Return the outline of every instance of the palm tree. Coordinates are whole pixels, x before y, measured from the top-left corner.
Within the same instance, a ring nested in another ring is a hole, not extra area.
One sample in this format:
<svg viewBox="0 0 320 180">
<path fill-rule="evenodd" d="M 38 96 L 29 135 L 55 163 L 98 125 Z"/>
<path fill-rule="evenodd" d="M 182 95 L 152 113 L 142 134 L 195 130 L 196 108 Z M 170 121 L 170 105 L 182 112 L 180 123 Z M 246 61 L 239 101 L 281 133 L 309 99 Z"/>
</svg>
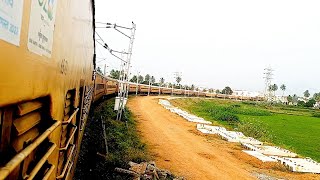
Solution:
<svg viewBox="0 0 320 180">
<path fill-rule="evenodd" d="M 150 80 L 151 84 L 154 84 L 155 82 L 155 77 L 153 76 L 151 76 Z"/>
<path fill-rule="evenodd" d="M 304 97 L 307 98 L 310 96 L 309 90 L 306 90 L 304 93 Z"/>
<path fill-rule="evenodd" d="M 180 76 L 177 76 L 176 79 L 177 84 L 181 84 L 180 83 L 182 79 Z"/>
<path fill-rule="evenodd" d="M 278 86 L 275 84 L 269 86 L 269 91 L 273 92 L 273 98 L 275 98 L 275 93 L 278 89 Z M 273 101 L 273 100 L 272 99 L 272 101 Z"/>
<path fill-rule="evenodd" d="M 160 79 L 160 86 L 162 86 L 164 84 L 165 80 L 162 76 Z"/>
<path fill-rule="evenodd" d="M 147 74 L 144 79 L 145 80 L 143 84 L 149 84 L 150 79 L 150 75 L 148 74 Z"/>
<path fill-rule="evenodd" d="M 192 90 L 196 89 L 195 88 L 195 85 L 193 83 L 190 88 Z"/>
<path fill-rule="evenodd" d="M 280 87 L 280 88 L 283 92 L 282 98 L 284 95 L 284 93 L 286 89 L 286 85 L 284 84 L 283 83 Z"/>
<path fill-rule="evenodd" d="M 272 90 L 274 91 L 274 95 L 275 97 L 275 93 L 278 89 L 278 88 L 277 84 L 273 84 L 272 87 L 273 85 Z"/>
<path fill-rule="evenodd" d="M 142 83 L 144 81 L 144 77 L 141 75 L 139 75 L 138 78 L 138 83 Z"/>
</svg>

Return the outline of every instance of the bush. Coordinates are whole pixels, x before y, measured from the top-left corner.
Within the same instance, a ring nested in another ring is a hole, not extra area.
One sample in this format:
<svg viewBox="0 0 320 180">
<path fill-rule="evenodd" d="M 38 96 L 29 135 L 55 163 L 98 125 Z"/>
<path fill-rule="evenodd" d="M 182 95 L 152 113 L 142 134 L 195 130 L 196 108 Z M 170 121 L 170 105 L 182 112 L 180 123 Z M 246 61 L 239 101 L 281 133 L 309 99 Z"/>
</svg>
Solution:
<svg viewBox="0 0 320 180">
<path fill-rule="evenodd" d="M 312 117 L 315 117 L 320 118 L 320 113 L 314 113 L 313 112 Z"/>
<path fill-rule="evenodd" d="M 303 107 L 307 104 L 303 101 L 300 101 L 300 99 L 297 104 L 299 106 Z"/>
<path fill-rule="evenodd" d="M 239 117 L 234 114 L 231 107 L 216 106 L 214 107 L 208 108 L 207 110 L 210 114 L 213 117 L 218 120 L 230 122 L 229 123 L 239 122 Z"/>
<path fill-rule="evenodd" d="M 216 118 L 222 121 L 235 122 L 239 122 L 239 117 L 231 113 L 227 112 L 219 112 L 216 116 L 218 117 Z"/>
<path fill-rule="evenodd" d="M 258 108 L 251 107 L 249 108 L 233 109 L 234 113 L 239 114 L 245 115 L 258 116 L 268 116 L 272 115 L 269 111 L 260 109 Z"/>
<path fill-rule="evenodd" d="M 238 108 L 242 107 L 238 104 L 234 104 L 230 106 L 233 108 Z"/>
<path fill-rule="evenodd" d="M 238 124 L 238 131 L 242 132 L 247 136 L 255 138 L 260 140 L 261 141 L 272 141 L 273 138 L 272 137 L 271 133 L 266 129 L 264 124 L 257 120 L 253 119 L 249 120 L 242 122 Z"/>
<path fill-rule="evenodd" d="M 311 100 L 307 101 L 307 104 L 306 102 L 305 107 L 314 107 L 314 104 L 317 102 L 313 99 L 309 99 Z"/>
<path fill-rule="evenodd" d="M 249 105 L 257 105 L 257 103 L 252 101 L 242 101 L 242 104 Z"/>
</svg>

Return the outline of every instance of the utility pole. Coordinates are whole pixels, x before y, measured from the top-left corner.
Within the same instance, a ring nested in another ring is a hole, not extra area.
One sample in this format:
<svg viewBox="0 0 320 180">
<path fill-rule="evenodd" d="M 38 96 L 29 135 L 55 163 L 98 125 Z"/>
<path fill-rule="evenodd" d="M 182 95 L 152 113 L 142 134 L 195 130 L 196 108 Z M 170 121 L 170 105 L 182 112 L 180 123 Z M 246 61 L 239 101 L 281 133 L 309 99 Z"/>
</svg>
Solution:
<svg viewBox="0 0 320 180">
<path fill-rule="evenodd" d="M 161 90 L 162 82 L 159 82 L 159 97 L 161 93 Z"/>
<path fill-rule="evenodd" d="M 171 94 L 173 97 L 173 82 L 172 85 L 172 94 Z"/>
<path fill-rule="evenodd" d="M 150 83 L 151 78 L 149 78 L 149 84 L 148 93 L 148 97 L 150 95 L 151 85 L 151 81 Z"/>
<path fill-rule="evenodd" d="M 131 59 L 135 33 L 136 27 L 136 26 L 132 21 L 132 27 L 130 28 L 125 28 L 131 30 L 131 35 L 129 36 L 126 35 L 130 40 L 127 55 L 126 61 L 125 61 L 123 69 L 124 69 L 123 74 L 122 80 L 120 81 L 119 82 L 120 86 L 120 90 L 118 94 L 119 102 L 119 108 L 117 114 L 117 120 L 121 120 L 122 119 L 122 115 L 124 111 L 125 106 L 128 96 L 128 91 L 129 85 L 128 81 L 129 76 Z M 117 31 L 116 27 L 118 26 L 115 24 L 114 24 L 114 27 Z M 121 33 L 125 35 L 125 34 L 118 30 Z M 121 53 L 124 54 L 126 53 Z"/>
<path fill-rule="evenodd" d="M 106 67 L 107 67 L 105 63 L 104 68 L 104 77 L 106 74 Z"/>
<path fill-rule="evenodd" d="M 138 89 L 139 79 L 140 73 L 141 72 L 137 71 L 137 75 L 136 88 L 136 97 L 138 93 Z"/>
<path fill-rule="evenodd" d="M 130 39 L 129 44 L 128 50 L 127 52 L 123 51 L 122 52 L 111 49 L 98 33 L 95 31 L 96 35 L 99 37 L 102 42 L 96 40 L 96 42 L 109 51 L 111 55 L 122 61 L 119 80 L 118 81 L 119 86 L 118 91 L 118 95 L 116 99 L 114 110 L 118 111 L 117 112 L 117 120 L 121 120 L 125 105 L 127 101 L 128 95 L 129 83 L 128 79 L 130 74 L 130 67 L 132 52 L 132 50 L 134 39 L 136 29 L 136 25 L 132 22 L 132 27 L 128 27 L 120 26 L 116 24 L 106 23 L 100 23 L 102 22 L 98 23 L 103 25 L 103 27 L 100 27 L 96 26 L 96 28 L 112 28 L 114 29 L 123 35 Z M 119 28 L 129 30 L 131 31 L 131 35 L 128 35 L 120 30 Z M 121 58 L 117 55 L 114 53 L 126 54 L 127 56 L 126 60 L 124 60 L 123 56 Z"/>
</svg>

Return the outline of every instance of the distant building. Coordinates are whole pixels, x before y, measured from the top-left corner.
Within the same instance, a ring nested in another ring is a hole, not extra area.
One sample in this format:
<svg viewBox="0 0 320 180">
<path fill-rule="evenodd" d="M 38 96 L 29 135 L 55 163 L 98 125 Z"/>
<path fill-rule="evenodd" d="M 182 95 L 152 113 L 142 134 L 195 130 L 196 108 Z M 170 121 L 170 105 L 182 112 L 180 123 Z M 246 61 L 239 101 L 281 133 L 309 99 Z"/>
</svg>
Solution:
<svg viewBox="0 0 320 180">
<path fill-rule="evenodd" d="M 302 97 L 298 97 L 298 101 L 302 101 L 306 103 L 308 100 L 307 98 Z"/>
<path fill-rule="evenodd" d="M 287 96 L 276 96 L 275 101 L 279 103 L 288 104 L 289 104 L 288 99 L 287 101 Z"/>
</svg>

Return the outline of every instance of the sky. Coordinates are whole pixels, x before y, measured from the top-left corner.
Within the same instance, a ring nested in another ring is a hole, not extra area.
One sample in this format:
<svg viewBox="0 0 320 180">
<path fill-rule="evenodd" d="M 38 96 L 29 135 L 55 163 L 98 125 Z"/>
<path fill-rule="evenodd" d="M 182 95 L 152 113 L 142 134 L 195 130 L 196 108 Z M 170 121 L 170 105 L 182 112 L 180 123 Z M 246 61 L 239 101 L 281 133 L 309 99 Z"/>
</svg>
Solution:
<svg viewBox="0 0 320 180">
<path fill-rule="evenodd" d="M 266 1 L 256 0 L 200 0 L 196 1 L 182 0 L 164 0 L 160 1 L 140 0 L 120 0 L 114 1 L 96 0 L 96 22 L 104 22 L 115 23 L 122 26 L 131 27 L 132 20 L 136 25 L 136 31 L 131 62 L 131 71 L 132 75 L 139 73 L 143 75 L 148 74 L 154 75 L 158 81 L 162 76 L 168 82 L 174 82 L 174 72 L 182 72 L 182 84 L 194 84 L 199 87 L 207 88 L 222 89 L 226 86 L 239 90 L 259 91 L 264 92 L 264 69 L 270 66 L 274 70 L 273 83 L 287 85 L 286 95 L 295 93 L 301 96 L 307 88 L 311 93 L 320 92 L 320 80 L 318 79 L 320 66 L 320 1 L 299 0 L 270 0 Z M 111 48 L 119 51 L 128 49 L 129 39 L 113 29 L 97 28 L 96 31 Z M 106 63 L 108 73 L 112 69 L 119 69 L 121 62 L 98 44 L 97 45 L 98 66 L 103 68 Z M 130 31 L 123 30 L 124 32 L 130 35 Z M 279 89 L 278 94 L 283 94 Z"/>
</svg>

